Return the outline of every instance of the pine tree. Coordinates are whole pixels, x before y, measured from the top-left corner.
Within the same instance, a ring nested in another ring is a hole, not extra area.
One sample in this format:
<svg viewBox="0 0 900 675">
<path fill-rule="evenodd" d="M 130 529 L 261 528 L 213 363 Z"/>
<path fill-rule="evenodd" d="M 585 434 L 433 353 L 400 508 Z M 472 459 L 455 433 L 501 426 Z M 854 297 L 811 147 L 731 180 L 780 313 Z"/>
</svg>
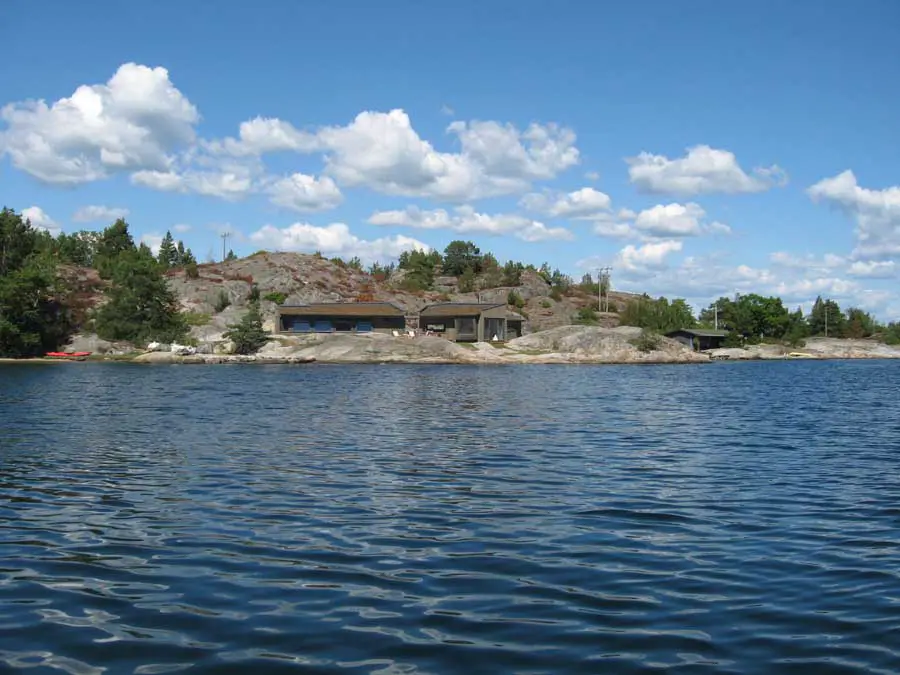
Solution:
<svg viewBox="0 0 900 675">
<path fill-rule="evenodd" d="M 176 251 L 177 259 L 177 266 L 184 266 L 189 262 L 185 259 L 186 253 L 185 248 L 183 243 L 180 239 L 177 244 L 177 253 Z"/>
<path fill-rule="evenodd" d="M 258 299 L 250 302 L 248 311 L 238 324 L 231 324 L 223 335 L 227 339 L 231 340 L 234 345 L 234 353 L 245 355 L 256 353 L 268 342 L 268 335 L 263 328 Z"/>
<path fill-rule="evenodd" d="M 230 248 L 225 259 L 227 261 L 232 261 L 237 260 L 237 256 Z"/>
<path fill-rule="evenodd" d="M 129 231 L 129 227 L 125 220 L 120 218 L 115 223 L 104 230 L 100 237 L 94 259 L 96 268 L 102 278 L 108 279 L 113 276 L 118 259 L 125 253 L 135 251 L 136 247 Z"/>
<path fill-rule="evenodd" d="M 180 255 L 170 231 L 167 231 L 162 241 L 159 249 L 158 258 L 159 263 L 166 269 L 177 266 L 180 261 Z"/>
<path fill-rule="evenodd" d="M 107 294 L 109 299 L 97 312 L 96 321 L 97 334 L 105 339 L 116 340 L 125 340 L 136 343 L 157 340 L 164 342 L 172 342 L 184 337 L 187 328 L 176 297 L 169 287 L 163 273 L 163 267 L 143 245 L 140 249 L 121 254 L 113 273 L 111 286 Z"/>
</svg>

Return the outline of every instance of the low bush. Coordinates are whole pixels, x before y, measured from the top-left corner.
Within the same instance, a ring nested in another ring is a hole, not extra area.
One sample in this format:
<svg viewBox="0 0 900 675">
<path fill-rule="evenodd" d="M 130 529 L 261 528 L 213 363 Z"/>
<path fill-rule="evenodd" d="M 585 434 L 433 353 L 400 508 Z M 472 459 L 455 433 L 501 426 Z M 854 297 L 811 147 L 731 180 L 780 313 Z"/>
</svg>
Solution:
<svg viewBox="0 0 900 675">
<path fill-rule="evenodd" d="M 262 297 L 266 300 L 280 305 L 284 303 L 287 298 L 287 294 L 279 291 L 274 291 L 266 294 L 266 295 Z"/>
<path fill-rule="evenodd" d="M 507 300 L 507 304 L 515 307 L 520 309 L 525 306 L 525 302 L 523 298 L 517 293 L 511 289 L 508 294 Z"/>
<path fill-rule="evenodd" d="M 641 352 L 651 352 L 660 348 L 662 341 L 661 336 L 651 331 L 643 330 L 639 336 L 629 341 L 634 346 Z"/>
<path fill-rule="evenodd" d="M 227 292 L 223 288 L 219 293 L 214 304 L 215 312 L 220 313 L 224 310 L 231 305 L 231 301 Z"/>
</svg>

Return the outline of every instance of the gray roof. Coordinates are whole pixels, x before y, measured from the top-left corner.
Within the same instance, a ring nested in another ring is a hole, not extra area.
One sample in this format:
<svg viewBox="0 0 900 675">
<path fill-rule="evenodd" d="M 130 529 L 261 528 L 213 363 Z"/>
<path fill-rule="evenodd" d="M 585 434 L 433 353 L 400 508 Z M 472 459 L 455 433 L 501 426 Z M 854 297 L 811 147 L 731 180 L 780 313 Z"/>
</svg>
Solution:
<svg viewBox="0 0 900 675">
<path fill-rule="evenodd" d="M 327 303 L 323 302 L 301 305 L 283 305 L 278 308 L 281 315 L 305 316 L 343 316 L 362 317 L 385 316 L 405 316 L 405 312 L 401 307 L 389 302 L 365 302 Z"/>
<path fill-rule="evenodd" d="M 487 310 L 505 306 L 505 303 L 439 303 L 429 305 L 421 310 L 420 315 L 424 317 L 445 317 L 468 316 L 476 316 Z"/>
<path fill-rule="evenodd" d="M 686 328 L 682 329 L 678 329 L 673 331 L 669 331 L 666 335 L 670 335 L 678 333 L 686 333 L 698 337 L 726 337 L 730 332 L 726 330 L 702 329 L 693 329 Z"/>
</svg>

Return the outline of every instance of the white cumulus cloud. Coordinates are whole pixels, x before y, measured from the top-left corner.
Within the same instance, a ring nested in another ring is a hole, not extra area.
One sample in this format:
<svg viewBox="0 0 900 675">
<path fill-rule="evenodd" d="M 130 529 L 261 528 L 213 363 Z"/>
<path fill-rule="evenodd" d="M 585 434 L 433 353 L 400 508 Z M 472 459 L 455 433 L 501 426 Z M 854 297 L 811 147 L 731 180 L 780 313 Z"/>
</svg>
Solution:
<svg viewBox="0 0 900 675">
<path fill-rule="evenodd" d="M 143 170 L 132 174 L 130 179 L 133 184 L 161 191 L 185 193 L 192 193 L 219 198 L 230 201 L 241 199 L 255 190 L 253 178 L 249 173 L 242 171 L 171 170 L 167 171 Z"/>
<path fill-rule="evenodd" d="M 860 187 L 854 172 L 847 170 L 831 178 L 824 179 L 809 188 L 808 193 L 814 201 L 822 201 L 840 209 L 856 221 L 856 246 L 851 256 L 863 260 L 883 260 L 900 255 L 900 186 L 894 186 L 879 190 Z"/>
<path fill-rule="evenodd" d="M 309 212 L 326 210 L 338 206 L 344 198 L 334 180 L 327 176 L 319 178 L 301 173 L 295 173 L 289 176 L 276 180 L 267 189 L 272 203 L 285 208 L 301 212 Z"/>
<path fill-rule="evenodd" d="M 668 255 L 682 250 L 683 243 L 678 240 L 661 240 L 642 244 L 638 246 L 630 244 L 621 249 L 613 266 L 623 268 L 630 272 L 640 272 L 666 267 Z"/>
<path fill-rule="evenodd" d="M 672 237 L 686 237 L 699 236 L 706 233 L 726 233 L 731 231 L 728 226 L 718 222 L 706 223 L 705 218 L 706 214 L 703 208 L 694 203 L 680 204 L 676 202 L 664 205 L 658 205 L 642 211 L 635 216 L 634 225 L 638 231 L 649 236 L 665 238 Z"/>
<path fill-rule="evenodd" d="M 128 208 L 110 207 L 99 205 L 89 205 L 78 209 L 73 215 L 72 220 L 76 222 L 107 222 L 111 223 L 118 219 L 127 217 L 129 213 Z"/>
<path fill-rule="evenodd" d="M 688 149 L 684 157 L 676 159 L 644 152 L 635 157 L 627 158 L 630 180 L 641 190 L 649 193 L 683 195 L 693 195 L 715 193 L 748 193 L 765 191 L 776 185 L 783 185 L 787 179 L 785 172 L 776 165 L 754 169 L 751 176 L 741 168 L 734 154 L 730 151 L 712 148 L 706 145 L 698 145 Z"/>
<path fill-rule="evenodd" d="M 568 229 L 560 227 L 549 227 L 538 221 L 514 214 L 490 214 L 478 213 L 470 206 L 461 206 L 454 209 L 452 213 L 443 209 L 425 210 L 412 206 L 402 210 L 383 211 L 374 213 L 368 220 L 370 224 L 384 226 L 395 226 L 431 230 L 448 230 L 462 234 L 481 233 L 495 235 L 509 234 L 527 242 L 535 242 L 549 240 L 571 240 L 574 236 Z"/>
<path fill-rule="evenodd" d="M 590 187 L 585 187 L 568 193 L 554 195 L 550 194 L 532 193 L 522 198 L 521 205 L 529 210 L 552 217 L 569 218 L 590 218 L 609 211 L 611 207 L 611 198 L 607 194 Z"/>
<path fill-rule="evenodd" d="M 523 131 L 510 125 L 492 121 L 452 122 L 446 131 L 457 137 L 462 152 L 442 152 L 416 132 L 407 113 L 400 108 L 386 112 L 362 111 L 348 125 L 323 127 L 313 131 L 302 131 L 282 119 L 256 118 L 240 125 L 239 138 L 229 138 L 204 144 L 210 152 L 238 157 L 281 151 L 304 153 L 322 152 L 325 160 L 325 172 L 345 186 L 364 186 L 385 194 L 456 201 L 521 192 L 528 189 L 533 181 L 549 179 L 578 162 L 579 155 L 573 131 L 553 124 L 533 124 Z"/>
<path fill-rule="evenodd" d="M 900 268 L 893 260 L 881 261 L 852 261 L 846 272 L 851 276 L 859 278 L 879 279 L 880 278 L 884 279 L 895 278 L 900 275 Z"/>
<path fill-rule="evenodd" d="M 47 183 L 75 185 L 103 178 L 114 172 L 137 170 L 164 170 L 171 164 L 171 151 L 194 141 L 199 114 L 194 105 L 173 85 L 165 68 L 126 63 L 104 84 L 80 85 L 72 95 L 49 104 L 42 100 L 11 103 L 0 109 L 0 118 L 7 128 L 0 133 L 0 152 L 8 153 L 14 166 Z"/>
<path fill-rule="evenodd" d="M 44 210 L 37 206 L 32 206 L 21 210 L 21 216 L 29 221 L 33 227 L 47 231 L 54 235 L 54 236 L 60 232 L 60 227 L 56 221 L 47 214 Z"/>
<path fill-rule="evenodd" d="M 352 257 L 357 256 L 366 262 L 383 261 L 397 258 L 404 250 L 431 250 L 427 244 L 412 238 L 401 236 L 384 237 L 372 240 L 364 240 L 353 234 L 345 223 L 334 223 L 321 227 L 299 222 L 283 228 L 266 225 L 250 235 L 249 239 L 262 247 L 284 251 L 293 251 L 311 253 L 317 250 L 328 256 Z"/>
<path fill-rule="evenodd" d="M 257 117 L 239 124 L 239 139 L 229 138 L 218 141 L 205 141 L 204 145 L 212 154 L 224 153 L 239 157 L 284 151 L 305 152 L 313 152 L 321 148 L 314 134 L 298 130 L 291 123 L 275 118 Z"/>
</svg>

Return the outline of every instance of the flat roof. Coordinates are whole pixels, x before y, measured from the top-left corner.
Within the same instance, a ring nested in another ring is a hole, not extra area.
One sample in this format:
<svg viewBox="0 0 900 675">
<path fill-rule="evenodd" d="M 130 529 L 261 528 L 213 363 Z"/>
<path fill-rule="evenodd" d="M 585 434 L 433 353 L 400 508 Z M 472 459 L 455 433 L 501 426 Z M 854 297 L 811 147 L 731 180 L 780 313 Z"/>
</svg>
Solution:
<svg viewBox="0 0 900 675">
<path fill-rule="evenodd" d="M 282 305 L 278 308 L 280 315 L 307 316 L 351 316 L 358 317 L 391 316 L 404 317 L 406 313 L 404 309 L 390 302 L 362 302 L 326 303 L 322 302 L 300 305 Z"/>
<path fill-rule="evenodd" d="M 499 307 L 505 307 L 505 303 L 436 303 L 425 307 L 420 311 L 420 316 L 437 317 L 468 316 L 477 315 L 487 310 Z"/>
<path fill-rule="evenodd" d="M 692 329 L 684 328 L 670 331 L 666 334 L 669 335 L 676 333 L 685 333 L 699 337 L 726 337 L 730 332 L 725 330 L 703 329 Z"/>
</svg>

